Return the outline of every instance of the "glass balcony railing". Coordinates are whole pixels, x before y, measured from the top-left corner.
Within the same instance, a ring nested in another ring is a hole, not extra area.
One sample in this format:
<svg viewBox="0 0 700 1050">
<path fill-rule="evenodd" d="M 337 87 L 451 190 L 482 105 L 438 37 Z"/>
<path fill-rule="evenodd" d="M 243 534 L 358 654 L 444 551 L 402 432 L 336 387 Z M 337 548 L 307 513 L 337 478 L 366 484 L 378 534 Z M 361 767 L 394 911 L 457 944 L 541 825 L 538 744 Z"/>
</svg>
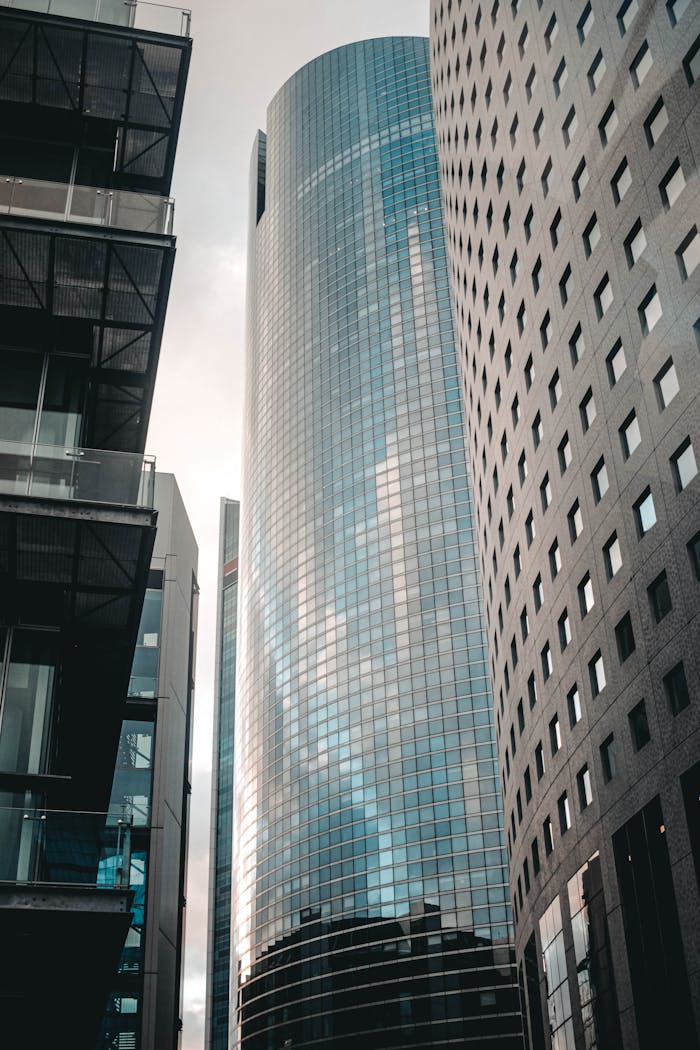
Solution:
<svg viewBox="0 0 700 1050">
<path fill-rule="evenodd" d="M 184 37 L 189 37 L 191 30 L 191 11 L 183 8 L 140 0 L 0 0 L 0 6 L 97 22 Z"/>
<path fill-rule="evenodd" d="M 17 442 L 0 440 L 0 494 L 98 503 L 152 509 L 154 504 L 155 459 L 139 454 Z"/>
<path fill-rule="evenodd" d="M 102 226 L 142 233 L 172 234 L 175 201 L 157 195 L 125 190 L 115 190 L 65 183 L 59 183 L 0 175 L 0 215 L 5 214 Z"/>
<path fill-rule="evenodd" d="M 96 887 L 128 889 L 131 865 L 131 828 L 128 822 L 112 814 L 48 810 L 37 808 L 2 807 L 0 811 L 0 882 L 27 884 L 83 885 Z"/>
</svg>

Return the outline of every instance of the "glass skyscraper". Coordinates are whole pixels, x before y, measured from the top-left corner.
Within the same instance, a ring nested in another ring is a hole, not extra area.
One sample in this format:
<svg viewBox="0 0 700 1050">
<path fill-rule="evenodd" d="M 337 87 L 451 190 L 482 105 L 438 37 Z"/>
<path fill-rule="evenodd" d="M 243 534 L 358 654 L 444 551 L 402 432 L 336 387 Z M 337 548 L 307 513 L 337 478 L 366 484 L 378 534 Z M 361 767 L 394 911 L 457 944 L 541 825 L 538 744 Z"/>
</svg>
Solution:
<svg viewBox="0 0 700 1050">
<path fill-rule="evenodd" d="M 269 106 L 267 135 L 258 135 L 252 162 L 245 491 L 241 528 L 241 568 L 235 763 L 233 933 L 236 1046 L 251 1050 L 285 1047 L 406 1047 L 522 1045 L 512 953 L 508 880 L 484 630 L 431 96 L 427 40 L 391 37 L 346 46 L 311 62 L 288 81 Z"/>
</svg>

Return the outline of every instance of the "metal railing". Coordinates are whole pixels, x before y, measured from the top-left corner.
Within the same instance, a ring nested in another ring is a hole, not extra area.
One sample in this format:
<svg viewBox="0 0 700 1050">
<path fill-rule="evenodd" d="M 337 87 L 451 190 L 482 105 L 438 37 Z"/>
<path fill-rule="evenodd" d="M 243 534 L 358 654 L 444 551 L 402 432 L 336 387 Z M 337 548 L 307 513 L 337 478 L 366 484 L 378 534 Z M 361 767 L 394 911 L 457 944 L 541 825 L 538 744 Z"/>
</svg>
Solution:
<svg viewBox="0 0 700 1050">
<path fill-rule="evenodd" d="M 131 827 L 128 821 L 106 813 L 64 811 L 35 808 L 1 807 L 0 812 L 0 883 L 78 885 L 111 888 L 128 888 L 131 863 Z"/>
<path fill-rule="evenodd" d="M 184 8 L 141 0 L 0 0 L 0 6 L 40 13 L 67 17 L 183 37 L 189 37 L 191 32 L 191 11 Z"/>
<path fill-rule="evenodd" d="M 80 501 L 152 509 L 154 504 L 155 462 L 153 457 L 137 454 L 0 440 L 0 494 Z"/>
<path fill-rule="evenodd" d="M 0 214 L 5 214 L 110 227 L 142 233 L 171 234 L 173 228 L 174 200 L 156 195 L 126 190 L 114 190 L 81 185 L 0 175 Z"/>
</svg>

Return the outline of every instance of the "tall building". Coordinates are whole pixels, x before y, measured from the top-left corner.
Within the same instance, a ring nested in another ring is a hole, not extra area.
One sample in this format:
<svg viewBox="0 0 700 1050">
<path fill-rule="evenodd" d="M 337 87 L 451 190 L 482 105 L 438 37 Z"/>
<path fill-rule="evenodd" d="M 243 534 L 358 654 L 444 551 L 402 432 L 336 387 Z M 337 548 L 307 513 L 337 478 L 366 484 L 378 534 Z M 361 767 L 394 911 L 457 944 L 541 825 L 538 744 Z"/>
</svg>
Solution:
<svg viewBox="0 0 700 1050">
<path fill-rule="evenodd" d="M 123 716 L 109 808 L 112 822 L 120 820 L 130 827 L 129 885 L 134 894 L 130 927 L 110 994 L 97 1047 L 101 1050 L 176 1050 L 180 1043 L 184 936 L 185 884 L 190 785 L 191 737 L 198 594 L 197 575 L 198 548 L 174 476 L 156 473 L 154 503 L 158 514 L 158 525 Z"/>
<path fill-rule="evenodd" d="M 480 5 L 462 0 L 432 0 L 431 9 L 432 76 L 485 597 L 516 929 L 517 959 L 533 1049 L 697 1047 L 700 1016 L 699 900 L 700 672 L 700 482 L 696 470 L 700 436 L 700 240 L 698 229 L 700 6 L 684 0 L 591 0 L 555 5 L 525 0 Z"/>
<path fill-rule="evenodd" d="M 154 464 L 143 452 L 174 254 L 169 190 L 190 52 L 189 24 L 180 11 L 141 4 L 66 0 L 18 5 L 0 2 L 0 478 L 0 943 L 0 1011 L 4 1041 L 13 1046 L 93 1049 L 138 896 L 130 886 L 129 859 L 137 833 L 127 820 L 112 817 L 109 802 L 127 691 L 155 537 Z"/>
<path fill-rule="evenodd" d="M 205 1037 L 207 1050 L 228 1050 L 230 1015 L 231 896 L 233 804 L 233 767 L 235 707 L 236 649 L 238 595 L 238 556 L 240 503 L 222 498 L 220 523 L 214 715 L 208 939 Z"/>
<path fill-rule="evenodd" d="M 358 43 L 327 53 L 298 71 L 275 96 L 252 153 L 248 372 L 235 743 L 233 939 L 234 1043 L 245 1050 L 273 1047 L 366 1047 L 521 1046 L 519 1006 L 512 959 L 508 878 L 487 663 L 432 109 L 427 39 L 391 38 Z"/>
</svg>

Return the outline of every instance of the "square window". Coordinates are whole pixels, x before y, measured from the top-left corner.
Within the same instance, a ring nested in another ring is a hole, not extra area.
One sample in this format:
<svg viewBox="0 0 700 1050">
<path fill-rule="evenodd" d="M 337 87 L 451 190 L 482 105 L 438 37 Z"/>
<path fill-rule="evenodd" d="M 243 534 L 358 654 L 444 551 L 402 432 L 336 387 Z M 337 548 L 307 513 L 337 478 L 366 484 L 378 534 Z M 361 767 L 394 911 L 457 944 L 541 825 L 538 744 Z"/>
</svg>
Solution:
<svg viewBox="0 0 700 1050">
<path fill-rule="evenodd" d="M 639 751 L 649 742 L 651 738 L 645 704 L 643 699 L 629 712 L 628 717 L 633 745 L 635 751 Z"/>
<path fill-rule="evenodd" d="M 686 184 L 685 178 L 679 158 L 677 157 L 672 164 L 664 176 L 659 186 L 660 195 L 665 208 L 669 209 L 673 206 L 680 195 Z"/>
<path fill-rule="evenodd" d="M 618 125 L 619 121 L 615 107 L 613 102 L 611 101 L 607 108 L 599 125 L 599 133 L 602 145 L 606 147 L 609 143 Z"/>
<path fill-rule="evenodd" d="M 561 835 L 565 834 L 567 830 L 571 827 L 571 821 L 569 804 L 567 791 L 565 792 L 558 798 L 558 809 Z"/>
<path fill-rule="evenodd" d="M 565 609 L 558 621 L 558 627 L 561 651 L 563 652 L 571 642 L 572 635 L 571 630 L 570 621 L 567 610 Z"/>
<path fill-rule="evenodd" d="M 668 15 L 672 26 L 675 27 L 687 9 L 690 3 L 690 0 L 667 0 L 666 5 Z"/>
<path fill-rule="evenodd" d="M 594 293 L 594 300 L 597 316 L 600 321 L 603 318 L 612 304 L 614 299 L 611 281 L 608 274 L 606 273 L 596 289 Z"/>
<path fill-rule="evenodd" d="M 652 582 L 647 589 L 651 608 L 655 622 L 658 623 L 671 611 L 672 607 L 671 595 L 666 571 L 664 569 Z"/>
<path fill-rule="evenodd" d="M 538 612 L 542 607 L 544 600 L 544 595 L 541 574 L 538 574 L 533 585 L 533 599 L 536 612 Z"/>
<path fill-rule="evenodd" d="M 627 612 L 615 626 L 615 634 L 619 659 L 621 664 L 625 662 L 632 654 L 635 650 L 636 646 L 630 612 Z"/>
<path fill-rule="evenodd" d="M 558 447 L 558 456 L 560 472 L 563 476 L 571 463 L 573 456 L 570 439 L 569 441 L 568 431 L 562 439 Z"/>
<path fill-rule="evenodd" d="M 600 746 L 601 765 L 603 773 L 603 778 L 606 783 L 610 782 L 616 774 L 617 770 L 617 761 L 616 748 L 614 734 L 611 733 L 602 743 Z"/>
<path fill-rule="evenodd" d="M 647 41 L 645 40 L 642 45 L 630 66 L 630 74 L 635 90 L 640 87 L 653 65 L 653 60 L 649 46 Z"/>
<path fill-rule="evenodd" d="M 555 97 L 558 98 L 568 78 L 568 72 L 565 60 L 566 59 L 562 58 L 554 75 L 553 82 Z"/>
<path fill-rule="evenodd" d="M 637 309 L 643 334 L 646 336 L 651 333 L 663 314 L 660 298 L 654 283 Z"/>
<path fill-rule="evenodd" d="M 680 389 L 676 370 L 672 358 L 669 358 L 655 378 L 654 381 L 658 399 L 661 410 L 665 409 L 677 395 Z"/>
<path fill-rule="evenodd" d="M 577 29 L 580 43 L 583 43 L 591 31 L 594 21 L 594 15 L 590 1 L 586 4 L 580 17 L 577 23 Z"/>
<path fill-rule="evenodd" d="M 700 236 L 698 233 L 697 226 L 693 226 L 676 251 L 676 255 L 681 275 L 683 280 L 687 280 L 692 274 L 700 262 Z"/>
<path fill-rule="evenodd" d="M 583 519 L 579 501 L 577 498 L 569 511 L 567 517 L 571 542 L 573 544 L 581 534 L 583 530 Z"/>
<path fill-rule="evenodd" d="M 600 502 L 608 490 L 609 486 L 609 480 L 606 465 L 602 456 L 591 474 L 591 480 L 594 498 L 596 503 Z"/>
<path fill-rule="evenodd" d="M 596 697 L 606 688 L 606 680 L 602 655 L 600 650 L 598 650 L 588 665 L 592 696 Z"/>
<path fill-rule="evenodd" d="M 689 556 L 696 579 L 700 580 L 700 532 L 697 532 L 689 542 L 687 546 Z"/>
<path fill-rule="evenodd" d="M 594 212 L 583 232 L 583 239 L 585 254 L 589 258 L 600 239 L 600 228 L 597 219 L 596 213 Z"/>
<path fill-rule="evenodd" d="M 588 80 L 591 94 L 595 93 L 603 77 L 606 70 L 606 64 L 601 49 L 599 49 L 588 71 Z"/>
<path fill-rule="evenodd" d="M 552 410 L 555 409 L 562 396 L 563 391 L 558 369 L 554 373 L 549 384 L 549 390 L 550 402 Z"/>
<path fill-rule="evenodd" d="M 611 189 L 615 205 L 618 206 L 624 198 L 632 183 L 631 171 L 626 156 L 616 170 L 611 181 Z"/>
<path fill-rule="evenodd" d="M 581 618 L 583 619 L 594 606 L 595 602 L 594 598 L 592 580 L 589 572 L 587 572 L 579 583 L 578 590 Z"/>
<path fill-rule="evenodd" d="M 580 722 L 582 717 L 582 706 L 578 687 L 575 683 L 567 695 L 567 702 L 570 724 L 571 729 Z"/>
<path fill-rule="evenodd" d="M 541 780 L 545 772 L 545 768 L 542 743 L 540 741 L 535 748 L 535 763 L 538 780 Z"/>
<path fill-rule="evenodd" d="M 550 645 L 547 641 L 541 652 L 541 658 L 543 678 L 546 683 L 553 671 L 553 663 Z"/>
<path fill-rule="evenodd" d="M 698 472 L 693 447 L 689 437 L 688 436 L 681 445 L 671 457 L 671 463 L 673 468 L 676 485 L 678 492 L 683 491 L 696 476 Z"/>
<path fill-rule="evenodd" d="M 612 579 L 622 566 L 622 560 L 620 544 L 616 531 L 614 531 L 604 546 L 603 552 L 607 578 Z"/>
<path fill-rule="evenodd" d="M 627 365 L 622 341 L 618 339 L 607 356 L 606 361 L 610 386 L 613 387 L 619 380 L 626 369 Z"/>
<path fill-rule="evenodd" d="M 631 269 L 641 256 L 647 245 L 646 237 L 642 226 L 641 219 L 638 218 L 624 241 L 624 245 L 628 266 Z"/>
<path fill-rule="evenodd" d="M 653 496 L 649 487 L 647 487 L 634 505 L 635 519 L 638 533 L 640 538 L 647 534 L 656 523 L 657 519 L 654 505 Z"/>
<path fill-rule="evenodd" d="M 668 113 L 664 104 L 663 97 L 659 97 L 644 123 L 644 128 L 647 141 L 649 148 L 653 148 L 658 142 L 663 132 L 668 125 L 669 121 Z"/>
<path fill-rule="evenodd" d="M 549 558 L 551 577 L 553 581 L 561 570 L 562 562 L 558 540 L 555 540 L 549 550 Z"/>
<path fill-rule="evenodd" d="M 592 792 L 592 783 L 590 771 L 587 765 L 584 765 L 579 771 L 577 775 L 577 784 L 579 799 L 580 810 L 583 811 L 591 804 L 593 799 Z"/>
<path fill-rule="evenodd" d="M 561 734 L 559 720 L 556 714 L 549 724 L 550 747 L 552 756 L 554 756 L 562 746 Z"/>
<path fill-rule="evenodd" d="M 628 32 L 631 25 L 638 12 L 639 9 L 637 0 L 625 0 L 619 9 L 617 15 L 617 21 L 621 36 L 623 36 Z"/>
<path fill-rule="evenodd" d="M 560 209 L 557 209 L 554 219 L 550 227 L 550 234 L 553 250 L 557 247 L 560 239 L 560 235 L 562 219 L 562 214 Z"/>
<path fill-rule="evenodd" d="M 581 160 L 574 173 L 572 181 L 575 200 L 579 200 L 589 180 L 589 176 L 584 156 Z"/>
<path fill-rule="evenodd" d="M 671 712 L 675 716 L 690 705 L 690 697 L 683 663 L 680 661 L 663 678 L 664 688 Z"/>
<path fill-rule="evenodd" d="M 596 418 L 597 413 L 595 404 L 595 400 L 590 386 L 579 406 L 583 432 L 585 433 L 589 430 Z"/>
<path fill-rule="evenodd" d="M 626 418 L 619 430 L 624 459 L 628 459 L 639 446 L 641 443 L 641 435 L 638 421 L 635 410 L 632 410 Z"/>
</svg>

